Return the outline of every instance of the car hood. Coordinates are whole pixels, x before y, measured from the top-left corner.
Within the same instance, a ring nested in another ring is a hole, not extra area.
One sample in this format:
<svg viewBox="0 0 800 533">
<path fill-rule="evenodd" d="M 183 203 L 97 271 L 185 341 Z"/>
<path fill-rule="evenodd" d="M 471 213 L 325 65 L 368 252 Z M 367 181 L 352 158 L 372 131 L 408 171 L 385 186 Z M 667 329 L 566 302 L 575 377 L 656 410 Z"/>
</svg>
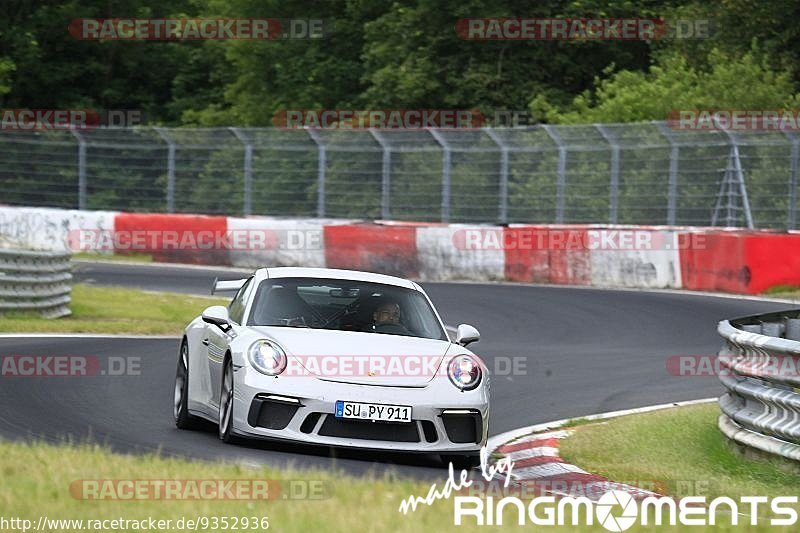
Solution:
<svg viewBox="0 0 800 533">
<path fill-rule="evenodd" d="M 439 369 L 443 359 L 453 345 L 448 341 L 385 334 L 297 328 L 258 326 L 252 329 L 277 342 L 285 351 L 289 359 L 285 374 L 293 375 L 300 371 L 328 381 L 381 386 L 423 387 L 438 374 L 446 378 L 446 373 Z"/>
</svg>

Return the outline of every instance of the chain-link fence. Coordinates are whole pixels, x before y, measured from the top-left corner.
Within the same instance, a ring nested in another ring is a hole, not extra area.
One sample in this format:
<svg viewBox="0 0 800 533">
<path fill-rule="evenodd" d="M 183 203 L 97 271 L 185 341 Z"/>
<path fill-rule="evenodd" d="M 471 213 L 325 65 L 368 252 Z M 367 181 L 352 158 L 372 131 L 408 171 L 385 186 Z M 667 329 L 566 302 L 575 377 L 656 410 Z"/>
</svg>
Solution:
<svg viewBox="0 0 800 533">
<path fill-rule="evenodd" d="M 209 129 L 161 128 L 99 129 L 90 131 L 0 132 L 0 149 L 5 163 L 0 171 L 0 204 L 116 210 L 315 217 L 342 217 L 449 222 L 525 223 L 589 223 L 715 225 L 795 229 L 799 140 L 794 134 L 775 132 L 682 131 L 669 128 L 665 122 L 623 124 L 542 126 L 523 128 L 463 130 L 290 130 L 270 128 L 225 128 Z"/>
</svg>

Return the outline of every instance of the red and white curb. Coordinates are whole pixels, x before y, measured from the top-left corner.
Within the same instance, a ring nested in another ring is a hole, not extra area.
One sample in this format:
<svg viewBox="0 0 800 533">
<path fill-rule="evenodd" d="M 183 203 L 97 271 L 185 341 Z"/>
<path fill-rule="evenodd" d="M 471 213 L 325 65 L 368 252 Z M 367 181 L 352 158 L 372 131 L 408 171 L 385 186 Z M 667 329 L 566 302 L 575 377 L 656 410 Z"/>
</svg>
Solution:
<svg viewBox="0 0 800 533">
<path fill-rule="evenodd" d="M 566 462 L 559 454 L 559 442 L 575 432 L 569 429 L 558 429 L 571 421 L 567 419 L 518 429 L 491 438 L 487 446 L 491 457 L 502 456 L 511 459 L 514 463 L 511 478 L 517 489 L 523 487 L 526 493 L 538 495 L 585 497 L 596 502 L 607 492 L 614 490 L 629 493 L 635 500 L 664 495 L 645 488 L 612 481 L 602 476 L 588 472 L 578 466 Z M 676 407 L 715 402 L 716 398 L 650 406 L 642 408 L 591 415 L 583 418 L 592 421 L 648 412 Z"/>
<path fill-rule="evenodd" d="M 614 482 L 602 476 L 590 473 L 575 465 L 566 462 L 559 455 L 559 441 L 571 435 L 572 431 L 564 430 L 553 432 L 535 434 L 501 446 L 495 450 L 493 454 L 499 454 L 511 459 L 514 463 L 512 478 L 517 485 L 526 485 L 527 492 L 543 495 L 581 497 L 585 497 L 596 502 L 607 492 L 614 490 L 628 493 L 635 499 L 661 496 L 661 494 L 635 486 Z"/>
</svg>

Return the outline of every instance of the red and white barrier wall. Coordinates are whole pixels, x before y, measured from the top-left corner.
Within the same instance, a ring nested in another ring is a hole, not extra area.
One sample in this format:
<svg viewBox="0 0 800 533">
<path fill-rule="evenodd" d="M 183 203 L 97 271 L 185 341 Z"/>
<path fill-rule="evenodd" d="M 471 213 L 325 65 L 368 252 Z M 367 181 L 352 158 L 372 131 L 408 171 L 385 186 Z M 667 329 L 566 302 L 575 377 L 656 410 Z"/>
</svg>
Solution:
<svg viewBox="0 0 800 533">
<path fill-rule="evenodd" d="M 0 207 L 0 241 L 31 247 L 122 254 L 132 252 L 152 254 L 156 261 L 242 266 L 310 266 L 366 270 L 430 281 L 439 280 L 506 281 L 612 287 L 675 288 L 757 294 L 777 285 L 800 285 L 800 233 L 668 227 L 584 225 L 510 225 L 506 227 L 474 225 L 308 219 L 243 218 L 199 215 L 151 214 L 8 207 Z"/>
</svg>

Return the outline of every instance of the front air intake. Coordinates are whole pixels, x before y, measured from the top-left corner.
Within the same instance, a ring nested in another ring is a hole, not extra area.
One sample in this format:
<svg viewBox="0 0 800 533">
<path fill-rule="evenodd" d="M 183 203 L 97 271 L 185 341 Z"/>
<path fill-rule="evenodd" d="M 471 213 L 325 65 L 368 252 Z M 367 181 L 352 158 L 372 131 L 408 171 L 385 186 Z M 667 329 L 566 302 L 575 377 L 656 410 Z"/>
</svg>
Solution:
<svg viewBox="0 0 800 533">
<path fill-rule="evenodd" d="M 258 427 L 267 429 L 278 430 L 285 429 L 301 405 L 299 401 L 292 398 L 269 395 L 263 395 L 259 394 L 254 399 L 251 405 L 248 415 L 248 424 L 253 427 Z"/>
<path fill-rule="evenodd" d="M 453 409 L 453 410 L 444 410 L 441 416 L 449 440 L 454 443 L 480 443 L 482 435 L 482 416 L 478 411 Z"/>
</svg>

